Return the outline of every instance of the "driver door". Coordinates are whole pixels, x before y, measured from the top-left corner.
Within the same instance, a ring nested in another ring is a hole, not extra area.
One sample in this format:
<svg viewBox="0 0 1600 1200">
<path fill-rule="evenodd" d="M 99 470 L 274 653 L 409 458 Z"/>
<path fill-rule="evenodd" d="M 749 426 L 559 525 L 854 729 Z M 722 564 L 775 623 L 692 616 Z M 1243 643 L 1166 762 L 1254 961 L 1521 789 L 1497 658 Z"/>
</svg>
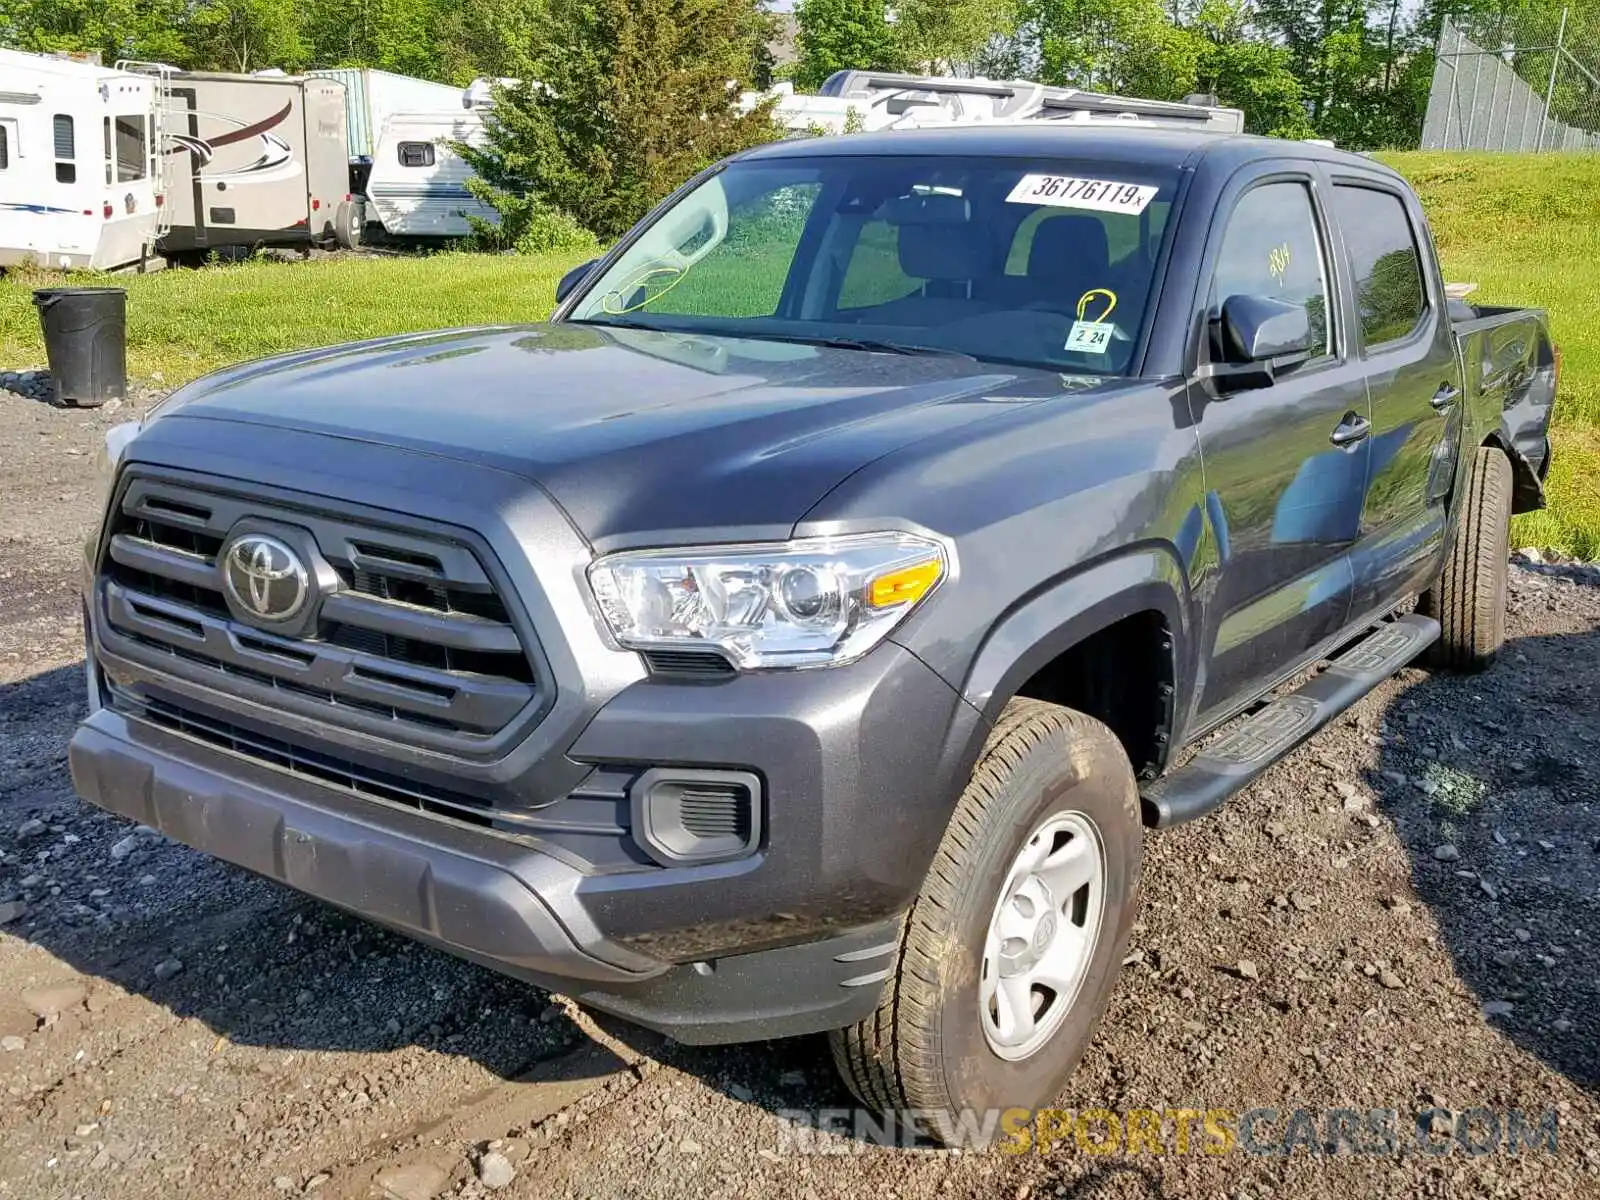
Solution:
<svg viewBox="0 0 1600 1200">
<path fill-rule="evenodd" d="M 1351 550 L 1359 534 L 1368 465 L 1370 416 L 1362 366 L 1349 343 L 1317 182 L 1312 173 L 1269 164 L 1234 184 L 1219 207 L 1202 276 L 1205 331 L 1199 340 L 1196 366 L 1225 361 L 1219 322 L 1222 304 L 1232 295 L 1262 297 L 1305 307 L 1312 332 L 1310 358 L 1278 373 L 1270 386 L 1236 387 L 1221 377 L 1194 379 L 1189 396 L 1199 431 L 1215 562 L 1198 582 L 1209 649 L 1200 699 L 1200 720 L 1230 712 L 1281 678 L 1312 649 L 1342 630 L 1350 615 L 1353 581 Z"/>
</svg>

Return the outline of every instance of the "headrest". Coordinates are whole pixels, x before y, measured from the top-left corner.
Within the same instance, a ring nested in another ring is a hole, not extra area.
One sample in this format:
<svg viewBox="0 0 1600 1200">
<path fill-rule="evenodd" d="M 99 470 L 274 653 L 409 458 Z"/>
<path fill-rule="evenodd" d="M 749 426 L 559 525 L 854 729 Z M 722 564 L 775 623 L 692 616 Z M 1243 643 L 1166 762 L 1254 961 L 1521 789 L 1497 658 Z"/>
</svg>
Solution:
<svg viewBox="0 0 1600 1200">
<path fill-rule="evenodd" d="M 884 206 L 884 218 L 898 229 L 898 256 L 901 269 L 907 276 L 928 280 L 968 281 L 983 276 L 988 264 L 987 238 L 970 220 L 970 204 L 964 197 L 936 193 L 901 197 L 887 201 Z"/>
<path fill-rule="evenodd" d="M 1105 274 L 1110 268 L 1109 244 L 1104 224 L 1095 217 L 1087 215 L 1063 215 L 1044 219 L 1035 229 L 1028 260 L 1027 277 L 1041 281 L 1069 273 L 1075 279 Z"/>
</svg>

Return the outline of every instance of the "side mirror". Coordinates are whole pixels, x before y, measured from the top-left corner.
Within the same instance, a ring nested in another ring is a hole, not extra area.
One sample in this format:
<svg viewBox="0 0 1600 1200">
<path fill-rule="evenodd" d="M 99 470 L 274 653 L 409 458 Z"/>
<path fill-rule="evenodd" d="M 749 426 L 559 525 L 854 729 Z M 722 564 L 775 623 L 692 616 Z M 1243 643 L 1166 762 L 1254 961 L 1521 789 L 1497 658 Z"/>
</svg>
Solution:
<svg viewBox="0 0 1600 1200">
<path fill-rule="evenodd" d="M 596 258 L 588 261 L 572 269 L 562 276 L 555 289 L 555 299 L 558 305 L 569 296 L 583 280 L 600 259 Z"/>
<path fill-rule="evenodd" d="M 1307 308 L 1264 296 L 1237 294 L 1225 299 L 1217 322 L 1223 361 L 1203 368 L 1202 375 L 1217 380 L 1224 388 L 1236 390 L 1271 386 L 1279 372 L 1296 366 L 1312 355 L 1312 330 Z"/>
</svg>

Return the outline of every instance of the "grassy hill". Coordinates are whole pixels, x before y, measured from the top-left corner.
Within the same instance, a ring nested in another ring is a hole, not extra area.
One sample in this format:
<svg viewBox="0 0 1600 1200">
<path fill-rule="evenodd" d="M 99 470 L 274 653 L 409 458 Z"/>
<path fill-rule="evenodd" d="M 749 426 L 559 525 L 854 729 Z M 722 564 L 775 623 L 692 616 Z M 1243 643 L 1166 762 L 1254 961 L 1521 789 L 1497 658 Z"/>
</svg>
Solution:
<svg viewBox="0 0 1600 1200">
<path fill-rule="evenodd" d="M 1548 511 L 1519 519 L 1513 543 L 1554 547 L 1587 559 L 1600 558 L 1600 155 L 1418 153 L 1384 156 L 1416 185 L 1427 207 L 1449 279 L 1480 283 L 1474 300 L 1545 307 L 1564 357 Z M 445 253 L 437 256 L 342 259 L 303 266 L 264 262 L 118 278 L 130 293 L 129 360 L 132 373 L 177 384 L 220 365 L 268 353 L 383 334 L 452 326 L 539 320 L 550 312 L 555 281 L 582 256 L 539 259 Z M 29 289 L 44 280 L 22 276 L 0 282 L 0 368 L 39 364 L 43 357 Z"/>
<path fill-rule="evenodd" d="M 1563 366 L 1555 422 L 1555 457 L 1549 484 L 1550 510 L 1519 519 L 1513 533 L 1513 544 L 1554 547 L 1587 559 L 1600 559 L 1600 154 L 1513 154 L 1414 152 L 1383 156 L 1418 189 L 1432 225 L 1447 280 L 1478 282 L 1473 301 L 1519 304 L 1547 308 L 1554 338 L 1563 350 Z"/>
</svg>

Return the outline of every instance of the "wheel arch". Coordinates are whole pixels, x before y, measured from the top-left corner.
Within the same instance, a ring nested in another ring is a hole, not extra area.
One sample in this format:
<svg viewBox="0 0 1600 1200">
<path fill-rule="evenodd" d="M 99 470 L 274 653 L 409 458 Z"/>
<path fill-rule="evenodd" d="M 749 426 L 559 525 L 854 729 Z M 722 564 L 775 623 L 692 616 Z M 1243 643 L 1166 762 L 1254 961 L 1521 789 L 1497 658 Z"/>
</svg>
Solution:
<svg viewBox="0 0 1600 1200">
<path fill-rule="evenodd" d="M 1093 661 L 1084 656 L 1110 650 L 1108 639 L 1138 638 L 1132 645 L 1149 650 L 1149 657 L 1130 664 L 1129 678 L 1152 691 L 1140 698 L 1160 707 L 1145 742 L 1090 705 L 1085 711 L 1106 721 L 1122 738 L 1136 769 L 1149 775 L 1165 766 L 1195 684 L 1194 625 L 1187 582 L 1177 551 L 1166 543 L 1142 545 L 1076 569 L 1013 605 L 987 630 L 961 688 L 964 697 L 992 724 L 1013 697 L 1023 695 L 1063 702 L 1057 689 L 1071 680 L 1053 680 L 1052 674 L 1079 668 Z M 1144 642 L 1151 635 L 1157 640 L 1152 648 Z"/>
</svg>

